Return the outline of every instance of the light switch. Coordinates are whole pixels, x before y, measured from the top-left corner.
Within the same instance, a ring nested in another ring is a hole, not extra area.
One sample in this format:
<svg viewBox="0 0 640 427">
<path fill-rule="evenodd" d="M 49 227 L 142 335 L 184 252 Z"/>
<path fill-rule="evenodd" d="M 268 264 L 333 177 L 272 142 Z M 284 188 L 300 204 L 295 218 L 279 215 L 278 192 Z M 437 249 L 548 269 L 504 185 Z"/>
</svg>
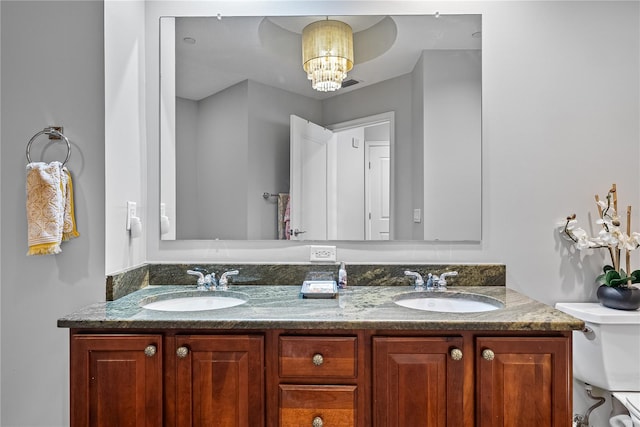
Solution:
<svg viewBox="0 0 640 427">
<path fill-rule="evenodd" d="M 416 223 L 420 223 L 421 221 L 421 209 L 418 208 L 413 210 L 413 222 Z"/>
<path fill-rule="evenodd" d="M 131 201 L 127 201 L 127 211 L 126 226 L 126 230 L 131 230 L 131 224 L 132 218 L 137 217 L 137 206 L 136 202 Z"/>
</svg>

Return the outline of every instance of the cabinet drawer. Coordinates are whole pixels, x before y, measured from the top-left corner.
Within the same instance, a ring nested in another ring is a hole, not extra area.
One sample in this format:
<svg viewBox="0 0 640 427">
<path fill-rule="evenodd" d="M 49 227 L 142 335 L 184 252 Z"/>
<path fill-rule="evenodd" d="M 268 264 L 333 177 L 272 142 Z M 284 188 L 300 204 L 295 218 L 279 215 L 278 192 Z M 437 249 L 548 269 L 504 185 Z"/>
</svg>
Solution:
<svg viewBox="0 0 640 427">
<path fill-rule="evenodd" d="M 357 386 L 321 386 L 299 385 L 279 385 L 279 399 L 280 427 L 295 426 L 308 426 L 321 425 L 335 427 L 356 426 L 356 410 Z"/>
<path fill-rule="evenodd" d="M 300 337 L 280 336 L 279 341 L 279 373 L 282 378 L 313 377 L 355 379 L 357 375 L 357 337 Z"/>
</svg>

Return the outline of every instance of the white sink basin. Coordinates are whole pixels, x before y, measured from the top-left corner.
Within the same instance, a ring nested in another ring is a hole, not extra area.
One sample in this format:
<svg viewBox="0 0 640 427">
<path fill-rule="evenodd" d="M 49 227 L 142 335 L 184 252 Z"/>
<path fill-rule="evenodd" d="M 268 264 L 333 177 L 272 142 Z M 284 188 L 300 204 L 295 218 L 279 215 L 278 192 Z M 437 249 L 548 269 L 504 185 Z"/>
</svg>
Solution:
<svg viewBox="0 0 640 427">
<path fill-rule="evenodd" d="M 158 300 L 152 299 L 148 302 L 143 301 L 140 307 L 150 310 L 162 311 L 183 312 L 200 311 L 215 310 L 233 307 L 246 303 L 247 299 L 240 297 L 224 295 L 205 295 L 185 296 L 181 294 L 173 297 Z"/>
<path fill-rule="evenodd" d="M 505 307 L 500 301 L 492 298 L 480 295 L 448 294 L 417 294 L 413 293 L 402 297 L 394 301 L 397 305 L 413 309 L 426 311 L 456 313 L 466 313 L 483 312 L 496 310 Z"/>
</svg>

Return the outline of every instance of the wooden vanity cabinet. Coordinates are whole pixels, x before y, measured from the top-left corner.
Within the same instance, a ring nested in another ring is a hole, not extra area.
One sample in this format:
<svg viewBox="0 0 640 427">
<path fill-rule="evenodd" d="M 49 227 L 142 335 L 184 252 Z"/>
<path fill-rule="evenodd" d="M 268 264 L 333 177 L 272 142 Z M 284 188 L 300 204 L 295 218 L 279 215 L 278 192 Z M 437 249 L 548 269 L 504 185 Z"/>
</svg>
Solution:
<svg viewBox="0 0 640 427">
<path fill-rule="evenodd" d="M 72 427 L 105 427 L 109 426 L 130 427 L 154 427 L 161 426 L 163 421 L 162 393 L 163 375 L 162 350 L 162 335 L 118 335 L 107 334 L 103 335 L 72 335 L 70 345 L 70 403 L 71 407 L 70 420 Z"/>
<path fill-rule="evenodd" d="M 166 416 L 165 425 L 180 427 L 203 426 L 235 427 L 258 427 L 264 425 L 264 358 L 263 337 L 255 335 L 177 335 L 166 338 L 167 359 L 165 393 L 168 410 Z"/>
<path fill-rule="evenodd" d="M 294 332 L 272 331 L 269 336 L 273 348 L 277 350 L 268 364 L 269 390 L 275 390 L 268 406 L 277 408 L 277 411 L 267 410 L 268 425 L 284 427 L 315 426 L 348 427 L 365 426 L 363 374 L 365 358 L 362 333 L 337 332 L 333 335 L 306 333 L 300 336 Z"/>
<path fill-rule="evenodd" d="M 263 335 L 187 335 L 153 334 L 128 335 L 122 334 L 71 334 L 71 427 L 137 427 L 182 426 L 255 427 L 264 426 L 264 358 Z"/>
<path fill-rule="evenodd" d="M 142 427 L 220 426 L 249 427 L 271 426 L 392 427 L 424 426 L 443 427 L 471 426 L 484 427 L 565 427 L 571 425 L 572 372 L 571 367 L 571 332 L 515 332 L 446 331 L 306 330 L 266 330 L 239 334 L 235 331 L 216 331 L 215 335 L 191 335 L 170 330 L 136 334 L 117 334 L 78 330 L 71 333 L 71 426 Z"/>
<path fill-rule="evenodd" d="M 464 367 L 462 359 L 463 341 L 461 337 L 373 337 L 373 426 L 397 427 L 414 426 L 447 427 L 446 426 L 463 426 L 463 395 Z"/>
<path fill-rule="evenodd" d="M 571 333 L 551 333 L 547 336 L 523 333 L 519 336 L 506 332 L 501 336 L 485 336 L 481 333 L 464 332 L 461 337 L 373 337 L 373 425 L 388 427 L 418 425 L 442 427 L 449 426 L 508 427 L 565 427 L 571 425 L 572 374 L 571 369 Z"/>
<path fill-rule="evenodd" d="M 477 427 L 500 427 L 504 426 L 535 427 L 545 426 L 552 427 L 562 427 L 571 425 L 572 394 L 571 349 L 571 342 L 570 338 L 554 337 L 479 337 L 476 341 L 476 375 Z"/>
</svg>

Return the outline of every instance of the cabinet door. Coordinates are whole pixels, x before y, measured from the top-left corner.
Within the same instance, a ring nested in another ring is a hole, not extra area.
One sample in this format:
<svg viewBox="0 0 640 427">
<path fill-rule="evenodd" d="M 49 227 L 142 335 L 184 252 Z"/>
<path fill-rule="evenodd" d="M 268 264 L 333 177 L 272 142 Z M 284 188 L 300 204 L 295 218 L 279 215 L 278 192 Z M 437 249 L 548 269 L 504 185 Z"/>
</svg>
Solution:
<svg viewBox="0 0 640 427">
<path fill-rule="evenodd" d="M 227 427 L 255 427 L 264 425 L 264 383 L 263 338 L 259 336 L 234 336 L 179 336 L 175 338 L 176 345 L 176 412 L 177 426 L 192 427 L 206 426 Z"/>
<path fill-rule="evenodd" d="M 71 427 L 109 427 L 113 426 L 126 427 L 156 427 L 162 425 L 162 337 L 158 335 L 73 335 L 71 339 L 71 375 L 70 379 L 71 419 Z"/>
<path fill-rule="evenodd" d="M 409 338 L 373 337 L 373 421 L 375 426 L 393 427 L 426 426 L 432 427 L 463 426 L 463 392 L 464 368 L 461 358 L 462 338 L 419 337 Z"/>
<path fill-rule="evenodd" d="M 534 338 L 509 338 L 477 338 L 476 363 L 478 371 L 477 392 L 479 421 L 477 425 L 483 427 L 517 426 L 522 427 L 563 427 L 571 425 L 571 394 L 570 339 L 562 337 Z"/>
</svg>

